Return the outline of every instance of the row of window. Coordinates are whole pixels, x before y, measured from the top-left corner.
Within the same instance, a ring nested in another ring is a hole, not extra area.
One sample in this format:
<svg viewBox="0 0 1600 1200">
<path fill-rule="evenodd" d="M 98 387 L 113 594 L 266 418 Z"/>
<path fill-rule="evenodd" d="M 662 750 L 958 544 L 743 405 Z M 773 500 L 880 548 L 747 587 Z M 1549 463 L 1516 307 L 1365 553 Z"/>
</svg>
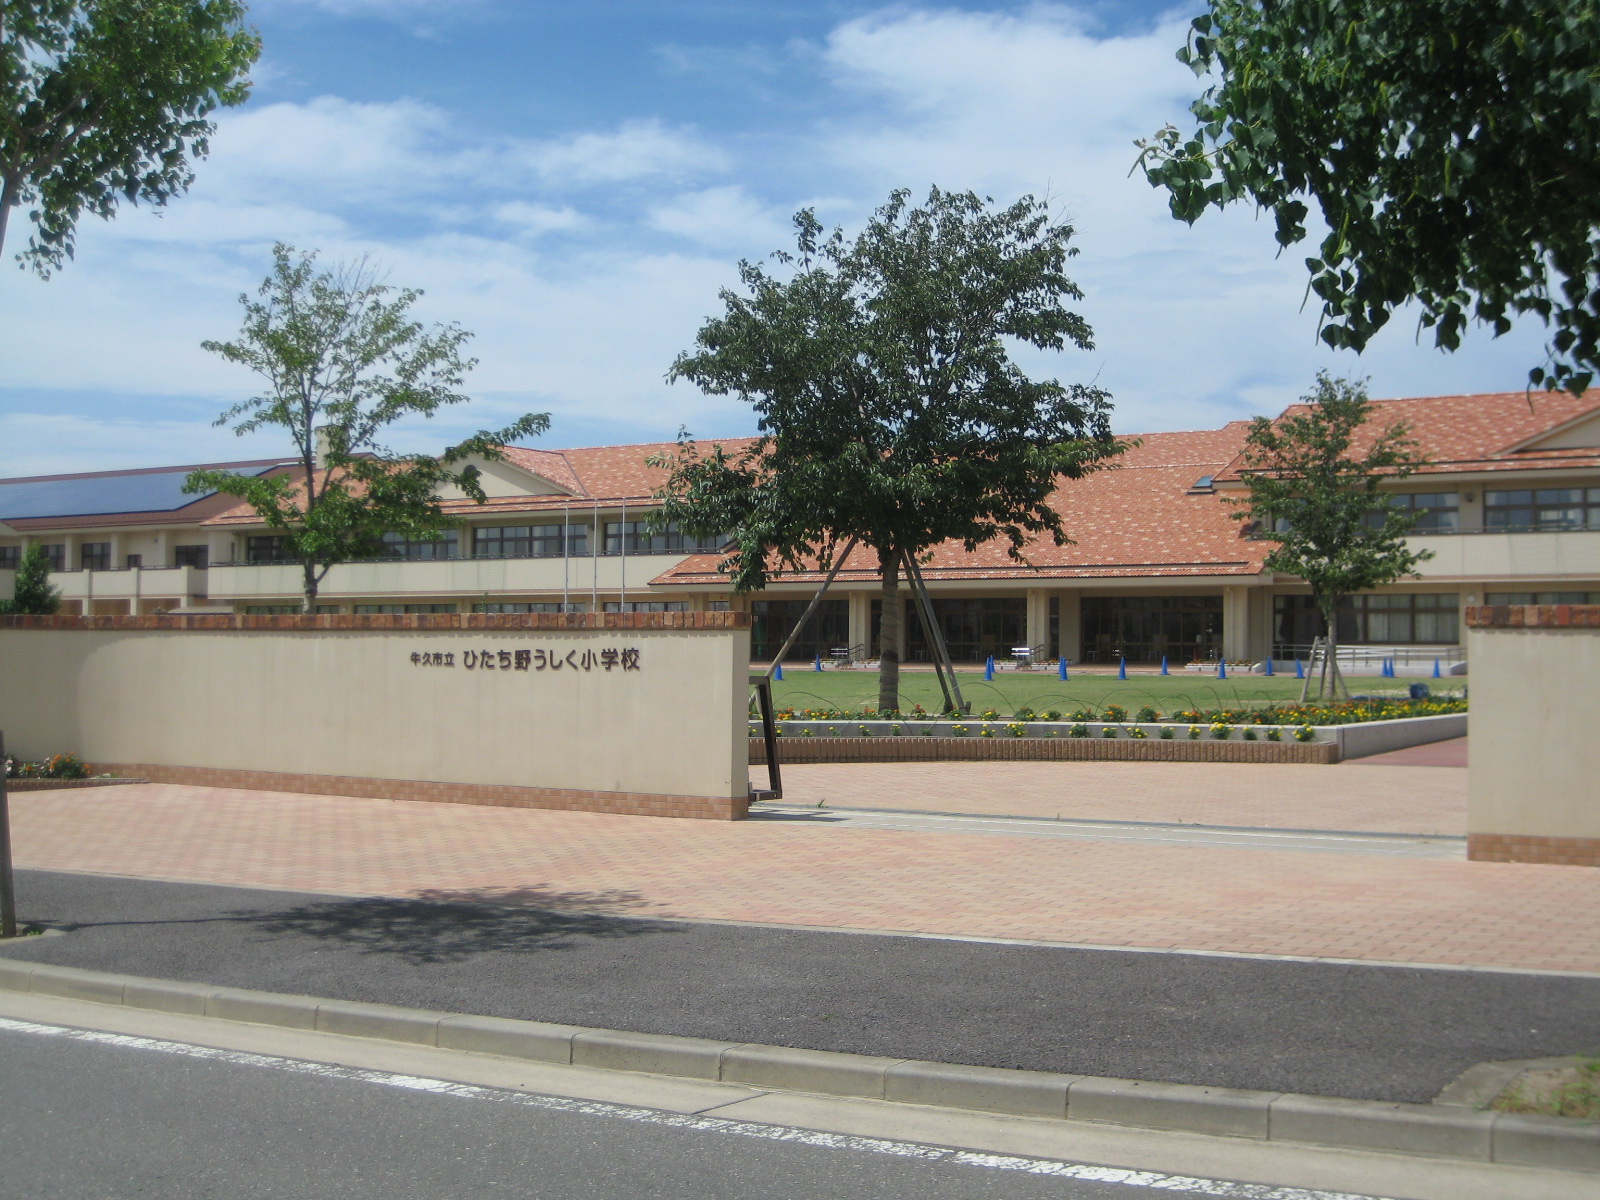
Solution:
<svg viewBox="0 0 1600 1200">
<path fill-rule="evenodd" d="M 79 545 L 79 569 L 103 571 L 114 569 L 110 542 L 86 542 Z M 207 567 L 208 545 L 181 545 L 174 547 L 175 566 Z M 68 570 L 65 543 L 54 543 L 41 546 L 53 572 Z M 16 568 L 20 561 L 22 550 L 20 546 L 0 547 L 0 569 Z M 142 554 L 126 554 L 122 565 L 123 569 L 137 569 L 143 566 Z"/>
<path fill-rule="evenodd" d="M 411 562 L 461 558 L 461 544 L 469 536 L 471 540 L 473 559 L 587 557 L 591 554 L 589 526 L 577 524 L 489 526 L 468 530 L 447 530 L 439 539 L 419 540 L 396 533 L 384 534 L 382 558 Z M 696 538 L 685 532 L 676 521 L 654 530 L 646 520 L 604 523 L 600 554 L 609 556 L 716 551 L 724 538 Z M 246 538 L 245 561 L 255 563 L 285 562 L 294 560 L 286 539 L 281 535 L 259 535 Z"/>
<path fill-rule="evenodd" d="M 1569 488 L 1486 490 L 1483 499 L 1483 528 L 1488 531 L 1560 530 L 1565 529 L 1600 529 L 1600 488 Z M 1437 492 L 1433 493 L 1397 493 L 1386 496 L 1388 506 L 1415 512 L 1414 533 L 1449 532 L 1459 529 L 1459 492 Z M 1381 517 L 1375 513 L 1372 520 L 1375 525 Z"/>
<path fill-rule="evenodd" d="M 475 614 L 584 613 L 591 611 L 589 603 L 501 602 L 479 602 L 471 604 L 470 611 Z M 451 603 L 371 603 L 353 605 L 353 613 L 360 615 L 452 614 L 459 612 L 458 605 Z M 628 601 L 603 603 L 602 611 L 608 613 L 652 613 L 688 611 L 688 601 Z M 246 605 L 243 610 L 244 615 L 295 615 L 302 612 L 302 606 L 294 604 Z M 314 607 L 317 614 L 337 614 L 342 610 L 340 605 L 319 604 Z M 727 606 L 725 602 L 720 606 L 724 611 Z"/>
</svg>

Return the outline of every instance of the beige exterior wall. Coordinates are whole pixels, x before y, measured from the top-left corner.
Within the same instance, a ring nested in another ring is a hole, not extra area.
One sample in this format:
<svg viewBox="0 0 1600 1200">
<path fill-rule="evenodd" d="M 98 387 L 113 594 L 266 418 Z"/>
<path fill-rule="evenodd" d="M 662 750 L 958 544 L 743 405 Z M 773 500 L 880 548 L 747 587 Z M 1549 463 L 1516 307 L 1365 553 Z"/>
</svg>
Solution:
<svg viewBox="0 0 1600 1200">
<path fill-rule="evenodd" d="M 1600 577 L 1600 531 L 1566 530 L 1412 536 L 1407 542 L 1412 549 L 1432 551 L 1434 557 L 1418 566 L 1418 573 L 1424 581 L 1442 580 L 1478 582 L 1512 581 L 1534 579 L 1593 581 Z"/>
<path fill-rule="evenodd" d="M 749 634 L 736 620 L 706 613 L 656 628 L 628 628 L 647 621 L 607 620 L 617 628 L 416 628 L 272 629 L 274 618 L 239 622 L 256 628 L 0 628 L 0 722 L 8 747 L 26 758 L 70 750 L 93 762 L 502 786 L 563 791 L 741 799 L 747 794 L 746 700 Z M 582 668 L 584 654 L 637 649 L 638 670 Z M 561 658 L 562 670 L 502 669 L 518 650 Z M 453 666 L 418 665 L 412 655 L 453 654 Z M 494 655 L 494 669 L 465 666 L 485 651 Z M 455 624 L 447 618 L 417 624 Z"/>
<path fill-rule="evenodd" d="M 1473 673 L 1469 776 L 1469 838 L 1474 845 L 1496 839 L 1549 839 L 1579 845 L 1587 843 L 1600 855 L 1600 744 L 1593 735 L 1593 714 L 1600 709 L 1600 606 L 1526 606 L 1508 609 L 1469 608 L 1468 652 Z M 1569 613 L 1568 623 L 1532 624 L 1544 614 Z M 1578 614 L 1588 625 L 1573 623 L 1569 614 Z"/>
</svg>

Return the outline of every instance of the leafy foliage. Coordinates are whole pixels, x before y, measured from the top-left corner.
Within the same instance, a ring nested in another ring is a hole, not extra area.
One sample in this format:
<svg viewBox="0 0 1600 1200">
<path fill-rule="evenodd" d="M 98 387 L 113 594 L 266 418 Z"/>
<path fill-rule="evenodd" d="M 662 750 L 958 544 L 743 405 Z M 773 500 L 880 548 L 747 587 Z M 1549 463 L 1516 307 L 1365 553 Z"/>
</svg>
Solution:
<svg viewBox="0 0 1600 1200">
<path fill-rule="evenodd" d="M 1373 408 L 1361 385 L 1331 378 L 1319 372 L 1315 391 L 1303 398 L 1304 409 L 1292 410 L 1277 421 L 1259 416 L 1250 423 L 1240 468 L 1250 493 L 1245 507 L 1231 514 L 1236 519 L 1254 522 L 1260 535 L 1279 543 L 1263 562 L 1266 570 L 1297 576 L 1308 584 L 1328 626 L 1330 643 L 1336 636 L 1336 613 L 1341 597 L 1410 575 L 1432 553 L 1410 550 L 1405 539 L 1415 521 L 1415 512 L 1386 503 L 1380 485 L 1406 477 L 1425 463 L 1404 422 L 1396 422 L 1375 433 L 1363 429 Z"/>
<path fill-rule="evenodd" d="M 722 291 L 725 314 L 704 324 L 694 350 L 679 356 L 668 373 L 713 394 L 738 396 L 755 407 L 760 435 L 747 449 L 731 454 L 719 446 L 703 456 L 685 436 L 670 466 L 663 516 L 704 537 L 733 531 L 734 544 L 723 564 L 739 593 L 763 589 L 776 571 L 829 567 L 840 542 L 854 536 L 877 552 L 884 584 L 879 708 L 897 708 L 899 578 L 904 562 L 949 539 L 971 548 L 1000 537 L 1019 561 L 1030 537 L 1067 538 L 1047 500 L 1061 477 L 1079 478 L 1122 449 L 1109 435 L 1107 394 L 1095 387 L 1031 380 L 1010 360 L 1008 341 L 1047 349 L 1092 348 L 1091 328 L 1065 304 L 1083 295 L 1065 274 L 1072 228 L 1051 222 L 1045 206 L 1029 197 L 998 211 L 983 197 L 932 190 L 922 207 L 897 190 L 856 238 L 825 232 L 810 209 L 796 214 L 797 253 L 773 255 L 780 271 L 741 262 L 742 291 Z"/>
<path fill-rule="evenodd" d="M 289 431 L 298 465 L 291 473 L 248 476 L 213 470 L 191 473 L 185 491 L 216 491 L 243 498 L 268 526 L 285 534 L 293 558 L 303 566 L 305 611 L 311 611 L 320 583 L 334 564 L 380 557 L 385 532 L 426 540 L 439 537 L 451 523 L 435 493 L 450 484 L 481 504 L 485 497 L 470 458 L 499 460 L 505 443 L 545 431 L 549 417 L 530 413 L 501 431 L 482 431 L 434 456 L 396 454 L 379 444 L 384 430 L 399 419 L 433 416 L 440 408 L 469 400 L 459 389 L 476 360 L 462 358 L 460 349 L 471 335 L 453 324 L 426 329 L 409 314 L 421 292 L 384 286 L 365 262 L 318 274 L 314 257 L 279 243 L 274 250 L 274 269 L 255 298 L 240 296 L 246 317 L 237 342 L 203 342 L 205 348 L 262 376 L 269 384 L 263 393 L 234 405 L 217 419 L 241 435 L 274 425 Z"/>
<path fill-rule="evenodd" d="M 60 592 L 49 583 L 50 561 L 40 542 L 30 542 L 23 551 L 15 572 L 13 597 L 10 601 L 0 602 L 0 614 L 31 615 L 49 615 L 57 612 L 60 605 Z"/>
<path fill-rule="evenodd" d="M 1326 320 L 1321 335 L 1330 346 L 1361 349 L 1402 303 L 1416 299 L 1439 347 L 1454 350 L 1470 317 L 1503 334 L 1517 314 L 1537 315 L 1552 329 L 1548 363 L 1530 371 L 1530 380 L 1581 392 L 1593 378 L 1600 349 L 1600 0 L 1211 0 L 1178 57 L 1199 73 L 1221 76 L 1191 107 L 1199 126 L 1188 138 L 1173 126 L 1140 143 L 1146 176 L 1170 192 L 1173 216 L 1192 223 L 1206 209 L 1248 197 L 1274 214 L 1280 246 L 1304 240 L 1309 200 L 1318 206 L 1329 233 L 1307 265 Z"/>
<path fill-rule="evenodd" d="M 185 191 L 192 179 L 189 161 L 206 156 L 216 108 L 241 104 L 249 95 L 247 73 L 261 51 L 258 37 L 241 25 L 246 10 L 238 0 L 6 0 L 0 7 L 0 246 L 11 209 L 31 204 L 32 240 L 19 259 L 46 276 L 73 254 L 76 223 L 84 211 L 109 219 L 122 199 L 160 204 Z"/>
</svg>

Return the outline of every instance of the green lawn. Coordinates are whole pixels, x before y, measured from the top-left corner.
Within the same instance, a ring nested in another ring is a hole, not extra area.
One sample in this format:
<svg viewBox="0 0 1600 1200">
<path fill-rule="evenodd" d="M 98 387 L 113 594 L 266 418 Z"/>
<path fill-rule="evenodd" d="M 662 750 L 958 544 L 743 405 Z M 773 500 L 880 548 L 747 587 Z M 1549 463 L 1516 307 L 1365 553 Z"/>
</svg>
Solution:
<svg viewBox="0 0 1600 1200">
<path fill-rule="evenodd" d="M 1101 711 L 1107 704 L 1118 704 L 1132 712 L 1147 704 L 1164 714 L 1186 708 L 1214 709 L 1296 700 L 1302 683 L 1291 674 L 1272 677 L 1235 675 L 1226 680 L 1179 671 L 1165 677 L 1153 672 L 1130 672 L 1126 681 L 1110 675 L 1073 672 L 1069 681 L 1061 682 L 1053 672 L 996 672 L 993 682 L 984 682 L 982 670 L 958 672 L 960 685 L 975 714 L 991 707 L 1007 717 L 1024 705 L 1039 711 L 1057 709 L 1065 713 L 1082 706 Z M 877 705 L 877 673 L 870 670 L 813 671 L 804 667 L 785 667 L 785 679 L 773 685 L 777 708 L 853 710 Z M 1359 677 L 1348 681 L 1353 694 L 1404 695 L 1409 681 L 1428 682 L 1437 692 L 1461 690 L 1461 679 L 1436 680 L 1420 676 L 1394 679 Z M 914 671 L 901 675 L 901 706 L 904 711 L 919 703 L 932 712 L 942 705 L 936 677 L 931 671 Z"/>
</svg>

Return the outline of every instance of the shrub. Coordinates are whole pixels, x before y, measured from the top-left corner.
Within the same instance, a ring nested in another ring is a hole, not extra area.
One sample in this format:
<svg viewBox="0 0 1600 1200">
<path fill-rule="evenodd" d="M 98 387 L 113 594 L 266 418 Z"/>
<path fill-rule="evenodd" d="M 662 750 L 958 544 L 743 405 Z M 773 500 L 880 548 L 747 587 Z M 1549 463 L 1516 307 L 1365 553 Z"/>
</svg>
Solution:
<svg viewBox="0 0 1600 1200">
<path fill-rule="evenodd" d="M 1054 722 L 1060 720 L 1063 714 L 1060 710 L 1048 709 L 1042 715 L 1045 720 Z"/>
<path fill-rule="evenodd" d="M 1163 740 L 1172 740 L 1174 736 L 1174 732 L 1171 726 L 1167 725 L 1163 725 L 1159 730 L 1159 737 Z"/>
<path fill-rule="evenodd" d="M 1116 726 L 1108 725 L 1102 729 L 1101 736 L 1105 739 L 1116 739 L 1118 736 L 1118 730 Z"/>
<path fill-rule="evenodd" d="M 1025 736 L 1027 732 L 1027 724 L 1020 720 L 1006 725 L 1007 730 L 1013 737 L 1020 738 Z"/>
<path fill-rule="evenodd" d="M 1089 736 L 1089 729 L 1087 725 L 1081 721 L 1071 725 L 1068 731 L 1068 736 L 1074 738 L 1083 738 Z"/>
<path fill-rule="evenodd" d="M 1153 723 L 1159 720 L 1159 712 L 1152 706 L 1147 704 L 1141 707 L 1137 713 L 1137 720 L 1141 722 Z"/>
<path fill-rule="evenodd" d="M 1127 719 L 1127 710 L 1123 706 L 1112 704 L 1105 707 L 1103 716 L 1105 721 L 1119 723 Z"/>
</svg>

